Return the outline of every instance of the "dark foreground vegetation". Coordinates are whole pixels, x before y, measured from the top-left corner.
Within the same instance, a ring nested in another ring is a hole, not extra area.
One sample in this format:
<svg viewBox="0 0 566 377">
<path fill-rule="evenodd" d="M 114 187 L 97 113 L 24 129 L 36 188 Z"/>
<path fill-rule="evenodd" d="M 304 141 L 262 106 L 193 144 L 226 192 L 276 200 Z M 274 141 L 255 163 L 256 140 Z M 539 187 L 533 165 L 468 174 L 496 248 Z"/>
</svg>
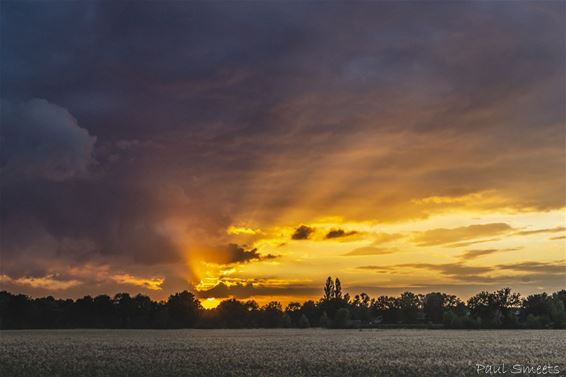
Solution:
<svg viewBox="0 0 566 377">
<path fill-rule="evenodd" d="M 254 300 L 244 301 L 229 299 L 221 302 L 215 309 L 205 310 L 192 293 L 186 291 L 172 295 L 165 301 L 156 302 L 141 294 L 132 297 L 127 293 L 119 293 L 112 298 L 106 295 L 84 297 L 76 300 L 47 297 L 34 299 L 22 294 L 16 295 L 4 291 L 0 292 L 0 329 L 53 328 L 277 328 L 293 327 L 304 328 L 313 326 L 339 328 L 387 327 L 440 328 L 464 328 L 469 329 L 492 328 L 566 328 L 566 289 L 550 295 L 543 293 L 531 295 L 525 298 L 507 288 L 492 292 L 481 292 L 472 297 L 465 303 L 455 296 L 434 292 L 425 295 L 406 292 L 397 297 L 381 296 L 373 299 L 364 293 L 352 297 L 348 294 L 343 294 L 339 279 L 333 280 L 329 277 L 325 284 L 323 297 L 316 301 L 310 300 L 303 303 L 289 303 L 284 310 L 279 302 L 271 302 L 261 307 Z"/>
</svg>

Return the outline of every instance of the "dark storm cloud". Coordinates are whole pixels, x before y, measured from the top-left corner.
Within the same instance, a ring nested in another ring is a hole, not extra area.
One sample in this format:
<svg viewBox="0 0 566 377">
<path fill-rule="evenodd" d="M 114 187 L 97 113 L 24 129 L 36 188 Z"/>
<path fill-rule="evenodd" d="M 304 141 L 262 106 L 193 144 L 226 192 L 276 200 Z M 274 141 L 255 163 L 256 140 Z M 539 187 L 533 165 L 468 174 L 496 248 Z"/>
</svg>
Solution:
<svg viewBox="0 0 566 377">
<path fill-rule="evenodd" d="M 372 2 L 354 5 L 343 3 L 269 3 L 65 1 L 33 2 L 3 1 L 0 5 L 0 89 L 2 122 L 0 160 L 3 177 L 1 184 L 2 273 L 38 275 L 51 273 L 49 265 L 103 260 L 115 268 L 114 263 L 141 265 L 177 264 L 184 254 L 176 240 L 225 245 L 225 230 L 237 216 L 270 226 L 294 206 L 302 212 L 286 223 L 298 224 L 326 214 L 355 219 L 406 219 L 427 215 L 428 207 L 415 213 L 410 199 L 434 195 L 461 195 L 495 189 L 509 200 L 511 209 L 552 209 L 564 206 L 564 118 L 563 3 L 502 3 Z M 228 261 L 257 260 L 257 251 L 234 248 L 219 252 Z M 383 149 L 383 155 L 342 166 L 341 152 L 372 152 Z M 181 221 L 181 235 L 173 236 L 169 224 Z M 445 233 L 436 235 L 444 240 L 469 239 Z M 423 244 L 439 244 L 427 235 L 418 240 Z M 306 239 L 312 232 L 307 226 L 296 237 Z"/>
<path fill-rule="evenodd" d="M 265 96 L 269 81 L 257 79 L 275 68 L 277 58 L 293 50 L 300 40 L 291 14 L 284 7 L 256 6 L 249 4 L 171 3 L 165 6 L 149 3 L 123 3 L 97 1 L 87 4 L 53 2 L 35 5 L 18 3 L 3 4 L 3 55 L 8 58 L 3 70 L 3 96 L 27 97 L 31 92 L 65 106 L 79 118 L 87 118 L 87 126 L 103 138 L 134 135 L 138 137 L 156 136 L 158 122 L 161 133 L 179 128 L 202 128 L 205 121 L 234 119 L 232 125 L 225 123 L 223 133 L 233 128 L 257 127 L 253 123 L 261 104 L 268 105 L 275 93 Z M 240 105 L 254 111 L 247 116 L 241 112 Z M 135 112 L 123 111 L 125 106 L 136 108 Z M 249 77 L 254 66 L 255 77 Z"/>
<path fill-rule="evenodd" d="M 2 102 L 1 121 L 1 178 L 0 223 L 2 230 L 2 272 L 13 278 L 36 277 L 53 274 L 52 269 L 58 262 L 76 263 L 101 262 L 100 257 L 115 258 L 126 256 L 132 262 L 142 264 L 170 263 L 179 261 L 179 251 L 168 236 L 160 229 L 165 213 L 183 208 L 182 202 L 169 193 L 160 194 L 141 180 L 139 175 L 127 162 L 108 165 L 109 156 L 97 148 L 97 138 L 89 134 L 66 109 L 41 99 L 34 99 L 26 102 Z"/>
<path fill-rule="evenodd" d="M 88 248 L 81 246 L 76 249 L 57 247 L 56 254 L 61 258 L 86 257 L 85 253 L 91 252 L 110 256 L 124 254 L 131 256 L 136 262 L 147 263 L 173 262 L 179 260 L 175 248 L 170 239 L 159 231 L 158 226 L 162 218 L 161 211 L 166 210 L 167 202 L 158 200 L 140 188 L 118 182 L 89 180 L 68 182 L 33 182 L 25 184 L 2 185 L 3 199 L 0 204 L 2 218 L 3 240 L 3 253 L 8 255 L 16 254 L 23 248 L 36 248 L 41 253 L 41 246 L 34 246 L 34 235 L 46 232 L 58 245 L 67 239 L 94 243 Z"/>
<path fill-rule="evenodd" d="M 314 233 L 315 229 L 306 225 L 300 225 L 295 231 L 292 235 L 291 238 L 294 240 L 307 240 Z"/>
<path fill-rule="evenodd" d="M 26 179 L 41 178 L 51 180 L 62 180 L 75 177 L 84 177 L 95 162 L 93 155 L 96 138 L 91 135 L 77 124 L 77 120 L 65 109 L 41 99 L 34 99 L 23 103 L 12 103 L 5 101 L 1 102 L 0 122 L 2 126 L 2 132 L 0 142 L 0 173 L 4 182 L 20 179 Z"/>
<path fill-rule="evenodd" d="M 224 247 L 217 247 L 205 252 L 204 259 L 209 262 L 226 265 L 241 263 L 247 263 L 253 261 L 268 260 L 277 258 L 277 256 L 270 254 L 259 254 L 256 248 L 247 250 L 242 246 L 235 244 L 230 244 Z"/>
<path fill-rule="evenodd" d="M 60 2 L 33 4 L 11 2 L 3 4 L 2 35 L 2 96 L 19 98 L 42 97 L 68 109 L 88 131 L 102 140 L 100 148 L 111 140 L 148 140 L 165 145 L 157 161 L 149 163 L 136 152 L 131 157 L 135 166 L 151 176 L 156 169 L 168 171 L 190 194 L 208 196 L 203 202 L 216 202 L 241 210 L 263 190 L 252 177 L 268 156 L 287 155 L 281 171 L 293 165 L 312 171 L 318 166 L 312 164 L 361 133 L 370 139 L 377 131 L 394 129 L 400 123 L 407 129 L 426 130 L 447 129 L 443 137 L 459 140 L 489 125 L 498 141 L 505 134 L 506 145 L 498 145 L 496 151 L 512 150 L 523 140 L 561 140 L 537 135 L 542 128 L 554 133 L 563 118 L 560 104 L 564 92 L 556 79 L 561 73 L 559 20 L 551 16 L 561 5 L 458 4 L 370 3 L 355 7 L 339 3 L 319 5 L 307 3 L 277 4 L 174 2 L 168 4 L 94 1 L 87 4 Z M 485 179 L 485 165 L 478 170 L 458 164 L 457 168 L 440 165 L 419 177 L 420 185 L 399 181 L 404 187 L 423 187 L 423 191 L 454 188 L 445 182 L 455 180 L 475 191 L 501 184 L 499 178 Z M 265 192 L 274 192 L 258 205 L 271 210 L 248 209 L 265 217 L 292 204 L 306 178 L 297 167 L 291 177 L 273 188 L 262 182 Z M 367 169 L 414 164 L 408 149 L 402 149 Z M 540 102 L 517 107 L 519 93 L 539 93 Z M 564 197 L 558 189 L 545 196 L 544 206 L 555 206 Z M 219 182 L 232 181 L 229 199 L 219 186 Z M 362 182 L 348 181 L 351 186 L 372 184 L 372 179 L 365 174 Z M 327 199 L 313 205 L 313 212 L 331 202 Z M 482 155 L 494 155 L 488 143 Z M 365 207 L 383 206 L 380 202 L 368 202 Z M 494 114 L 498 119 L 487 119 L 481 114 Z M 451 156 L 456 162 L 468 156 Z M 395 108 L 411 109 L 397 114 Z M 349 206 L 351 212 L 364 206 Z M 396 203 L 388 197 L 389 207 Z M 496 108 L 502 102 L 508 108 Z"/>
<path fill-rule="evenodd" d="M 531 6 L 513 7 L 502 4 L 487 6 L 466 4 L 437 7 L 424 4 L 366 4 L 359 8 L 337 3 L 321 6 L 305 3 L 282 4 L 210 3 L 129 3 L 95 1 L 88 4 L 53 2 L 34 5 L 12 2 L 3 5 L 3 54 L 7 59 L 3 71 L 3 96 L 27 97 L 31 94 L 49 99 L 67 108 L 80 119 L 85 117 L 88 129 L 105 138 L 147 137 L 190 130 L 226 143 L 244 135 L 267 132 L 265 122 L 270 121 L 269 132 L 281 131 L 282 124 L 278 124 L 276 110 L 296 94 L 332 91 L 338 96 L 356 89 L 371 99 L 376 90 L 396 94 L 405 91 L 437 98 L 448 93 L 468 99 L 463 106 L 445 109 L 450 116 L 473 107 L 490 105 L 493 98 L 504 99 L 518 86 L 525 87 L 556 72 L 561 57 L 547 48 L 556 44 L 552 22 L 540 23 L 553 5 L 538 10 Z M 340 109 L 333 109 L 334 104 L 316 101 L 314 111 L 325 110 L 335 119 L 329 123 L 322 120 L 306 126 L 317 132 L 342 133 L 342 120 L 354 118 L 359 109 L 351 106 L 355 101 L 349 100 Z M 449 127 L 444 118 L 424 122 L 423 127 Z M 532 24 L 540 31 L 534 36 L 527 31 Z M 452 126 L 467 127 L 467 123 L 457 122 Z M 340 41 L 327 37 L 339 33 Z M 377 110 L 384 110 L 379 103 L 372 104 Z M 125 105 L 137 111 L 123 112 Z M 501 46 L 506 46 L 506 56 L 501 54 Z M 220 129 L 211 128 L 210 123 L 217 123 Z M 529 63 L 517 65 L 518 58 Z M 470 40 L 470 29 L 476 37 Z M 460 49 L 464 41 L 468 49 Z"/>
</svg>

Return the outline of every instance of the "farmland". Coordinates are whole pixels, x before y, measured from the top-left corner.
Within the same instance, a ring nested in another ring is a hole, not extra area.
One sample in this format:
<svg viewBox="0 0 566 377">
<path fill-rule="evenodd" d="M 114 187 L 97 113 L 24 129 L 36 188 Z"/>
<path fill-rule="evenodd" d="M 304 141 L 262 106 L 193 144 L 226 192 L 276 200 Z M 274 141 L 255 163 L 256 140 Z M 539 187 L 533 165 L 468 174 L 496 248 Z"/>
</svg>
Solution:
<svg viewBox="0 0 566 377">
<path fill-rule="evenodd" d="M 433 376 L 476 375 L 476 364 L 501 366 L 504 362 L 507 374 L 511 375 L 511 367 L 516 364 L 523 366 L 552 365 L 563 374 L 566 369 L 566 362 L 562 353 L 566 346 L 566 331 L 523 330 L 519 331 L 395 330 L 325 330 L 321 329 L 295 330 L 286 329 L 272 330 L 33 330 L 0 332 L 0 375 L 4 377 L 17 376 L 279 376 Z"/>
</svg>

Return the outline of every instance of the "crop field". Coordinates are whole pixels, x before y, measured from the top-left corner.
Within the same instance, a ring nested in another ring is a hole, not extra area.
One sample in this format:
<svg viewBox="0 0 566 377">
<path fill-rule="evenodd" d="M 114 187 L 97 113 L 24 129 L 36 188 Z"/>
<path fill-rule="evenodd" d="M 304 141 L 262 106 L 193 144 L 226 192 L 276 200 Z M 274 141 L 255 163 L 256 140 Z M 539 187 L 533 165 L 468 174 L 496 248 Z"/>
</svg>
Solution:
<svg viewBox="0 0 566 377">
<path fill-rule="evenodd" d="M 526 367 L 550 365 L 563 376 L 566 370 L 566 331 L 524 330 L 520 331 L 392 330 L 324 330 L 320 329 L 294 330 L 287 329 L 270 330 L 48 330 L 0 331 L 0 376 L 121 376 L 206 376 L 439 376 L 478 375 L 477 364 L 501 368 L 503 364 L 506 375 L 515 375 L 517 366 Z M 485 375 L 486 369 L 480 371 L 479 375 Z"/>
</svg>

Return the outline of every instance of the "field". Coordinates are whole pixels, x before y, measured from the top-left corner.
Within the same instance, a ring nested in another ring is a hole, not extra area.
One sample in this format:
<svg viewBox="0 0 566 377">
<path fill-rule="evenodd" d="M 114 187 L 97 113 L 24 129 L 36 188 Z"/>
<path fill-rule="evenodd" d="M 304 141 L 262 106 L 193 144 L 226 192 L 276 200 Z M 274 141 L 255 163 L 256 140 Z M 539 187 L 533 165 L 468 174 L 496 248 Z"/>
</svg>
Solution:
<svg viewBox="0 0 566 377">
<path fill-rule="evenodd" d="M 438 376 L 477 375 L 476 364 L 500 366 L 505 362 L 505 374 L 510 375 L 514 364 L 525 366 L 550 365 L 560 369 L 560 376 L 566 372 L 566 331 L 544 331 L 540 330 L 506 331 L 386 330 L 324 330 L 320 329 L 298 330 L 281 329 L 277 330 L 43 330 L 0 332 L 0 377 L 19 376 L 176 376 L 365 376 Z"/>
</svg>

